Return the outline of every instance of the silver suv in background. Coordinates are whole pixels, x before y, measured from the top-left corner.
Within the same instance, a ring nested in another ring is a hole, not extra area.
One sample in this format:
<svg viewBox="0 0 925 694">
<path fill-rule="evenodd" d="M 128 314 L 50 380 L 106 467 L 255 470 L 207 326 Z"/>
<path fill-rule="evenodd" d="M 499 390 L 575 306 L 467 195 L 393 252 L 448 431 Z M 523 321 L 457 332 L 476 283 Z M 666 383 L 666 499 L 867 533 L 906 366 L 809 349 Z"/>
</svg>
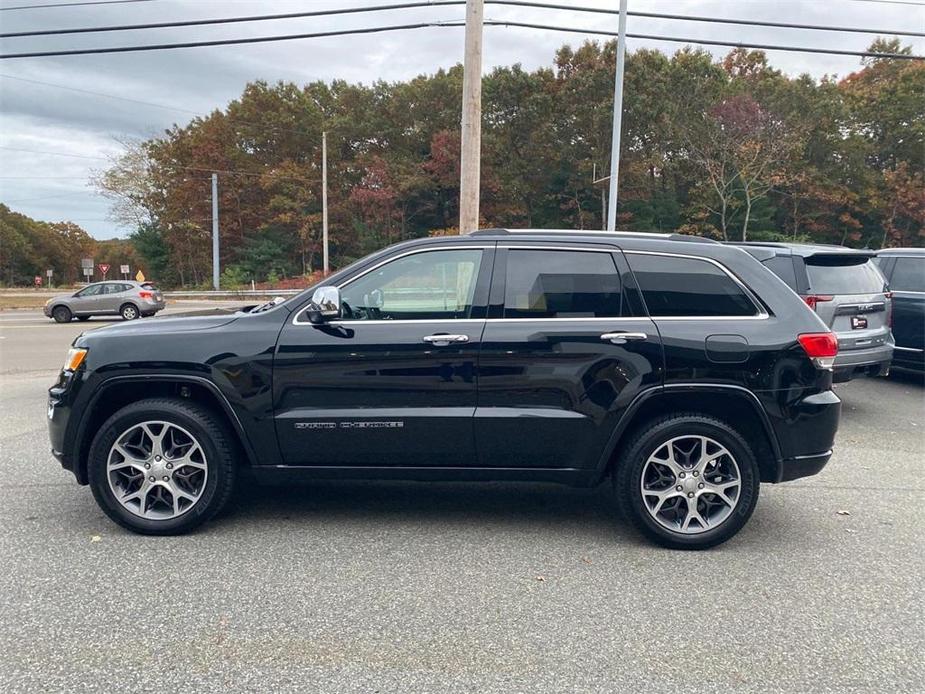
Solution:
<svg viewBox="0 0 925 694">
<path fill-rule="evenodd" d="M 92 283 L 73 293 L 56 296 L 46 302 L 43 311 L 45 315 L 60 323 L 70 322 L 75 317 L 80 320 L 86 320 L 93 316 L 119 315 L 125 320 L 131 320 L 144 316 L 150 316 L 165 308 L 166 304 L 162 294 L 156 286 L 149 282 L 140 282 L 125 280 Z"/>
<path fill-rule="evenodd" d="M 736 244 L 760 261 L 801 296 L 838 338 L 838 353 L 834 366 L 834 381 L 843 383 L 856 375 L 884 376 L 888 374 L 894 351 L 894 340 L 891 332 L 892 320 L 892 297 L 884 277 L 874 260 L 876 253 L 837 246 L 750 242 Z"/>
</svg>

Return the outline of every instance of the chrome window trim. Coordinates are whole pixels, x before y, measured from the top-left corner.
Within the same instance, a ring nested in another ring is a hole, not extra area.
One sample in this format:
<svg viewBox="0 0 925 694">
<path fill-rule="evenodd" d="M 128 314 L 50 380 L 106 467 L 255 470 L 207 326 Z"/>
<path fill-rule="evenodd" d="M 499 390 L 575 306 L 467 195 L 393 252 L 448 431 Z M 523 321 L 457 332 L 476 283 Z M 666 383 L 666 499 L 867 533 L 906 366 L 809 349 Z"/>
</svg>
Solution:
<svg viewBox="0 0 925 694">
<path fill-rule="evenodd" d="M 723 264 L 711 258 L 700 256 L 668 252 L 627 250 L 623 253 L 630 255 L 648 255 L 674 257 L 707 262 L 717 267 L 741 288 L 757 312 L 749 316 L 649 316 L 654 320 L 765 320 L 771 316 L 763 309 L 761 303 L 750 289 L 733 273 Z M 632 271 L 632 263 L 629 267 Z"/>
<path fill-rule="evenodd" d="M 386 258 L 339 285 L 333 285 L 340 290 L 369 273 L 390 262 L 418 253 L 453 250 L 478 250 L 482 251 L 494 248 L 495 244 L 486 245 L 478 244 L 463 244 L 461 245 L 437 246 L 426 246 L 410 249 L 406 252 Z M 481 321 L 485 319 L 470 319 L 428 319 L 370 320 L 357 319 L 349 320 L 325 321 L 325 325 L 349 325 L 358 323 L 365 324 L 390 324 L 439 322 Z M 302 321 L 298 318 L 305 313 L 307 306 L 295 312 L 292 322 L 293 325 L 317 325 L 307 321 Z M 329 286 L 322 283 L 316 287 Z"/>
<path fill-rule="evenodd" d="M 902 346 L 894 345 L 894 349 L 904 351 L 920 353 L 924 351 L 923 349 L 907 347 Z"/>
</svg>

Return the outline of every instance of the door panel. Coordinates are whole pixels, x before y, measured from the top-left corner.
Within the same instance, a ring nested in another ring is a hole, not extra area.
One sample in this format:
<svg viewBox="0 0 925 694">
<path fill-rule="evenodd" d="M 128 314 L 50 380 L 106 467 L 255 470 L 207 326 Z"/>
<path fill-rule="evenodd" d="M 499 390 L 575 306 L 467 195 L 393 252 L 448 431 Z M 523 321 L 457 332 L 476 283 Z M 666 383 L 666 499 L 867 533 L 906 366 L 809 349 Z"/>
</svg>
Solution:
<svg viewBox="0 0 925 694">
<path fill-rule="evenodd" d="M 71 300 L 70 304 L 72 312 L 76 314 L 85 313 L 91 313 L 98 308 L 97 303 L 104 285 L 100 284 L 91 285 L 82 290 Z"/>
<path fill-rule="evenodd" d="M 274 367 L 274 394 L 277 432 L 284 462 L 293 465 L 343 465 L 464 466 L 473 464 L 474 448 L 472 422 L 476 401 L 476 363 L 484 320 L 453 320 L 428 322 L 346 321 L 336 325 L 287 324 L 281 334 Z M 424 342 L 424 338 L 438 333 L 467 334 L 469 342 L 438 345 Z"/>
<path fill-rule="evenodd" d="M 662 356 L 658 333 L 651 319 L 619 319 L 609 320 L 490 320 L 486 326 L 479 365 L 479 401 L 476 413 L 477 443 L 481 465 L 496 467 L 594 468 L 625 408 L 639 391 L 660 383 Z M 600 336 L 612 332 L 644 333 L 647 339 L 614 344 Z"/>
</svg>

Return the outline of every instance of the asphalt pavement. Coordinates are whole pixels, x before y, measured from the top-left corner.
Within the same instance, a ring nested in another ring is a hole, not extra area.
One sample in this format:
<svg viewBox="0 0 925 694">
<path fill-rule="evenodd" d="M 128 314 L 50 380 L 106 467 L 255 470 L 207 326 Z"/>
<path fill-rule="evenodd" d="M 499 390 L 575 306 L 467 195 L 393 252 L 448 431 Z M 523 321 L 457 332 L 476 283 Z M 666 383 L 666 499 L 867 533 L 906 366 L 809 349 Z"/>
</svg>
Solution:
<svg viewBox="0 0 925 694">
<path fill-rule="evenodd" d="M 97 323 L 56 325 L 32 312 L 0 312 L 0 692 L 60 691 L 559 692 L 657 691 L 662 692 L 822 692 L 923 691 L 925 679 L 922 588 L 925 515 L 925 394 L 920 379 L 859 380 L 837 387 L 845 405 L 834 458 L 819 476 L 778 486 L 764 485 L 753 519 L 735 539 L 709 552 L 689 553 L 659 549 L 642 540 L 616 515 L 608 487 L 588 490 L 534 484 L 318 483 L 296 488 L 247 488 L 223 515 L 193 535 L 169 538 L 139 537 L 112 525 L 98 510 L 88 489 L 80 486 L 48 454 L 44 396 L 73 336 Z"/>
</svg>

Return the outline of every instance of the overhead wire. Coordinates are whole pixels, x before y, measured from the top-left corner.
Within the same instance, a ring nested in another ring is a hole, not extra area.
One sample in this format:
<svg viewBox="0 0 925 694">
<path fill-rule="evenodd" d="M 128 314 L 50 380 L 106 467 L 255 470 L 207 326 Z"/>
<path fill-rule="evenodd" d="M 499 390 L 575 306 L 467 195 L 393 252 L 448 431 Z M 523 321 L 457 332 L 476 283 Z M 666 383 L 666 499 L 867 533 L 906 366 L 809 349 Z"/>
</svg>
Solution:
<svg viewBox="0 0 925 694">
<path fill-rule="evenodd" d="M 9 59 L 123 53 L 217 46 L 250 44 L 353 35 L 360 35 L 438 27 L 463 27 L 465 22 L 455 21 L 435 21 L 307 33 L 201 41 L 56 50 L 0 54 L 0 59 Z M 799 52 L 864 57 L 887 58 L 910 60 L 924 60 L 925 56 L 902 53 L 891 53 L 868 51 L 856 51 L 742 42 L 736 42 L 627 32 L 627 38 L 757 49 L 772 51 Z M 615 36 L 617 32 L 505 20 L 485 20 L 484 25 L 491 26 L 518 27 L 594 35 Z"/>
<path fill-rule="evenodd" d="M 107 32 L 115 32 L 232 24 L 344 15 L 421 8 L 456 6 L 466 5 L 466 0 L 419 0 L 409 2 L 309 11 L 214 18 L 68 28 L 46 29 L 0 33 L 0 38 L 15 38 Z M 627 16 L 704 23 L 710 23 L 848 33 L 885 34 L 915 37 L 925 37 L 925 32 L 905 30 L 854 27 L 718 17 L 701 16 L 632 10 L 627 12 Z M 485 0 L 485 5 L 492 5 L 561 10 L 584 13 L 619 15 L 619 10 L 608 8 L 545 2 L 534 0 Z"/>
</svg>

